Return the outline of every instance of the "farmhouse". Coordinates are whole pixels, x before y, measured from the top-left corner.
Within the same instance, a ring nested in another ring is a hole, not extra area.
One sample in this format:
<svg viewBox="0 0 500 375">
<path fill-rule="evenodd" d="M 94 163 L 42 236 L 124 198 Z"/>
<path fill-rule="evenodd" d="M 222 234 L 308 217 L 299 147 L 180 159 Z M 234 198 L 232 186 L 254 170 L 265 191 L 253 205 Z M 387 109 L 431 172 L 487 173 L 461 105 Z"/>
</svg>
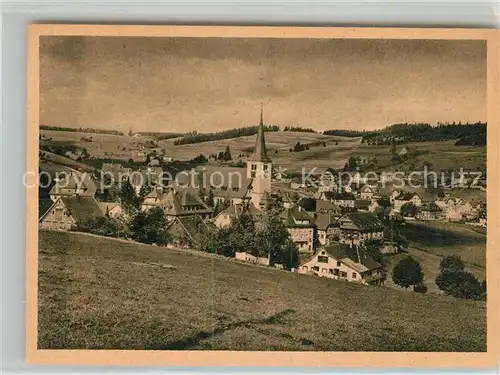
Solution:
<svg viewBox="0 0 500 375">
<path fill-rule="evenodd" d="M 205 239 L 210 237 L 210 235 L 215 229 L 211 223 L 208 223 L 200 216 L 196 214 L 189 216 L 177 216 L 171 221 L 167 227 L 167 233 L 172 237 L 175 244 L 186 246 L 199 246 Z"/>
<path fill-rule="evenodd" d="M 326 198 L 330 200 L 333 204 L 339 207 L 350 208 L 354 208 L 355 206 L 355 198 L 354 194 L 350 193 L 336 193 L 332 192 L 330 193 L 326 193 Z"/>
<path fill-rule="evenodd" d="M 104 215 L 96 200 L 92 197 L 82 196 L 72 196 L 70 197 L 59 197 L 39 219 L 39 227 L 42 229 L 48 229 L 69 230 L 75 227 L 78 222 L 95 217 L 99 217 Z"/>
<path fill-rule="evenodd" d="M 339 225 L 338 218 L 333 212 L 328 212 L 324 213 L 319 213 L 317 214 L 314 222 L 317 230 L 319 245 L 327 245 L 335 240 L 338 240 L 340 237 L 340 229 Z"/>
<path fill-rule="evenodd" d="M 219 228 L 229 227 L 233 222 L 235 220 L 245 214 L 249 215 L 251 217 L 256 221 L 260 219 L 262 212 L 255 207 L 252 203 L 248 202 L 249 203 L 233 204 L 229 206 L 229 207 L 222 211 L 215 217 L 214 222 L 215 226 Z"/>
<path fill-rule="evenodd" d="M 82 197 L 94 197 L 97 190 L 96 185 L 89 174 L 85 173 L 80 173 L 75 171 L 71 171 L 66 174 L 64 178 L 55 179 L 55 183 L 52 187 L 49 193 L 51 199 L 55 202 L 58 198 L 63 197 L 81 196 Z"/>
<path fill-rule="evenodd" d="M 104 215 L 110 218 L 119 218 L 125 215 L 125 213 L 122 205 L 118 202 L 97 202 L 99 207 Z"/>
<path fill-rule="evenodd" d="M 340 237 L 341 242 L 346 243 L 351 243 L 361 245 L 365 240 L 372 239 L 382 239 L 383 237 L 384 226 L 381 220 L 374 213 L 368 212 L 358 212 L 356 213 L 350 213 L 346 214 L 339 219 L 340 229 L 341 234 Z"/>
<path fill-rule="evenodd" d="M 281 215 L 283 221 L 293 241 L 297 246 L 301 252 L 307 252 L 312 253 L 314 250 L 314 226 L 313 219 L 303 210 L 297 207 L 284 210 Z"/>
<path fill-rule="evenodd" d="M 413 204 L 417 207 L 419 207 L 423 204 L 422 199 L 417 193 L 409 192 L 404 192 L 395 190 L 391 196 L 391 199 L 395 210 L 400 211 L 401 208 L 404 204 L 409 203 Z"/>
<path fill-rule="evenodd" d="M 417 213 L 417 217 L 421 220 L 437 220 L 441 219 L 442 215 L 442 210 L 436 203 L 432 202 L 425 202 L 420 208 L 418 212 Z"/>
<path fill-rule="evenodd" d="M 162 208 L 167 218 L 172 219 L 176 217 L 198 215 L 203 218 L 209 218 L 213 215 L 213 210 L 207 206 L 199 196 L 191 192 L 186 188 L 170 188 L 165 191 L 161 188 L 156 188 L 146 196 L 142 204 L 141 209 L 146 210 L 156 207 Z"/>
<path fill-rule="evenodd" d="M 364 254 L 362 249 L 357 246 L 350 246 L 346 244 L 338 243 L 320 248 L 318 252 L 311 257 L 300 262 L 299 273 L 304 274 L 313 274 L 322 277 L 374 285 L 380 284 L 381 278 L 381 265 L 368 256 Z"/>
</svg>

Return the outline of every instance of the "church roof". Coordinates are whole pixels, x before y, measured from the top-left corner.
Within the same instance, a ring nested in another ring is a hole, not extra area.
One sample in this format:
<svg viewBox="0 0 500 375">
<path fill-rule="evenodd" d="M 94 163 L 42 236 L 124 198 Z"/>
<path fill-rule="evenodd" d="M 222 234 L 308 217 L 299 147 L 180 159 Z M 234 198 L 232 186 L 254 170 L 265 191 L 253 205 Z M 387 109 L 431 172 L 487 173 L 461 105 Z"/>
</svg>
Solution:
<svg viewBox="0 0 500 375">
<path fill-rule="evenodd" d="M 249 158 L 250 161 L 265 162 L 272 162 L 267 153 L 265 142 L 264 132 L 263 117 L 263 111 L 261 108 L 261 117 L 256 140 L 254 151 L 252 155 Z"/>
</svg>

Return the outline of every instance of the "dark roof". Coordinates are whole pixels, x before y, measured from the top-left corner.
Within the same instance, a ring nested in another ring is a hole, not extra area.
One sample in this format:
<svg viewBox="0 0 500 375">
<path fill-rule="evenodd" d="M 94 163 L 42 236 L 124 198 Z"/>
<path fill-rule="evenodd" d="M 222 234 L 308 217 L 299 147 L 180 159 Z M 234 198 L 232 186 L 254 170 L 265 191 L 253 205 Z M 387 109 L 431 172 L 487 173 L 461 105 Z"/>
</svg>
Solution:
<svg viewBox="0 0 500 375">
<path fill-rule="evenodd" d="M 326 213 L 318 213 L 315 220 L 315 224 L 318 230 L 327 230 L 329 227 L 334 226 L 338 226 L 338 219 L 334 214 L 333 212 L 330 212 Z"/>
<path fill-rule="evenodd" d="M 424 203 L 420 209 L 422 210 L 420 211 L 438 212 L 442 211 L 442 210 L 436 203 L 432 202 L 428 202 Z"/>
<path fill-rule="evenodd" d="M 211 223 L 207 223 L 198 215 L 195 215 L 187 217 L 178 217 L 173 220 L 167 228 L 168 232 L 174 225 L 178 224 L 184 232 L 190 239 L 194 243 L 198 244 L 205 238 L 215 231 L 215 227 Z"/>
<path fill-rule="evenodd" d="M 362 247 L 354 246 L 337 242 L 321 248 L 313 255 L 300 260 L 300 265 L 308 262 L 322 251 L 326 251 L 329 255 L 337 260 L 345 262 L 345 264 L 361 273 L 380 268 L 380 264 L 367 255 Z"/>
<path fill-rule="evenodd" d="M 235 204 L 231 205 L 224 210 L 218 215 L 225 214 L 229 216 L 234 219 L 240 217 L 243 213 L 247 214 L 252 217 L 256 217 L 262 214 L 260 210 L 256 208 L 253 204 L 249 203 L 245 203 L 247 204 Z"/>
<path fill-rule="evenodd" d="M 256 140 L 255 147 L 253 154 L 247 159 L 251 161 L 266 162 L 270 162 L 272 160 L 268 157 L 265 143 L 263 119 L 263 111 L 261 108 L 261 114 L 260 123 L 258 128 L 258 132 Z"/>
<path fill-rule="evenodd" d="M 348 258 L 349 259 L 356 263 L 362 264 L 364 266 L 369 270 L 380 268 L 381 266 L 380 264 L 367 255 L 365 253 L 364 249 L 358 246 L 351 246 L 347 244 L 337 243 L 322 248 L 329 253 L 334 258 L 339 260 Z"/>
<path fill-rule="evenodd" d="M 349 213 L 344 215 L 340 220 L 341 224 L 341 228 L 345 229 L 349 229 L 365 231 L 380 230 L 384 229 L 384 225 L 377 215 L 371 212 L 358 212 L 354 213 Z"/>
<path fill-rule="evenodd" d="M 338 207 L 334 205 L 331 201 L 327 200 L 317 199 L 316 202 L 316 212 L 327 211 L 334 211 L 338 209 Z"/>
<path fill-rule="evenodd" d="M 94 217 L 99 217 L 104 215 L 100 208 L 96 200 L 92 197 L 85 197 L 77 196 L 75 197 L 62 197 L 60 198 L 63 203 L 70 212 L 72 217 L 76 222 Z"/>
<path fill-rule="evenodd" d="M 355 207 L 358 208 L 368 208 L 370 206 L 371 202 L 370 200 L 364 200 L 358 199 L 360 200 L 355 200 Z"/>
<path fill-rule="evenodd" d="M 306 212 L 295 207 L 293 207 L 284 210 L 281 214 L 282 219 L 283 219 L 285 226 L 292 228 L 295 227 L 303 227 L 305 228 L 314 226 L 312 217 Z M 305 220 L 308 223 L 299 223 Z"/>
</svg>

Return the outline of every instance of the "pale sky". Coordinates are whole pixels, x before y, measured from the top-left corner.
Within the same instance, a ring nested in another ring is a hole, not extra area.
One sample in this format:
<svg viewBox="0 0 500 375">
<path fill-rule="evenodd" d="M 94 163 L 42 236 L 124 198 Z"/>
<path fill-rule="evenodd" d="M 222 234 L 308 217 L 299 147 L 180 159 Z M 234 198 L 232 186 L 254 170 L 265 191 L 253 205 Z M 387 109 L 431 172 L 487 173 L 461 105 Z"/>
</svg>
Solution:
<svg viewBox="0 0 500 375">
<path fill-rule="evenodd" d="M 166 38 L 83 37 L 41 37 L 41 96 L 40 124 L 73 127 L 88 127 L 140 131 L 184 132 L 194 130 L 208 132 L 258 124 L 260 103 L 264 102 L 264 123 L 282 126 L 297 125 L 322 131 L 329 129 L 377 129 L 399 122 L 486 121 L 486 43 L 482 41 L 458 41 L 298 39 Z"/>
</svg>

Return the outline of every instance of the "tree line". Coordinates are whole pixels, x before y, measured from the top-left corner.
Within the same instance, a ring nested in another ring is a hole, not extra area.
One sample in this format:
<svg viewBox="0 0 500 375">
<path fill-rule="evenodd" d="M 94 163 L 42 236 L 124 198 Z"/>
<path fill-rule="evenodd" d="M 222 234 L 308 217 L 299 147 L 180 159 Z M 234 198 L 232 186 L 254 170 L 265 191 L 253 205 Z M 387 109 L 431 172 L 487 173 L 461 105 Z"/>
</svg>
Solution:
<svg viewBox="0 0 500 375">
<path fill-rule="evenodd" d="M 81 127 L 77 128 L 64 127 L 58 126 L 40 125 L 40 129 L 43 130 L 57 131 L 76 132 L 94 133 L 99 134 L 123 135 L 124 135 L 124 133 L 116 130 L 104 129 L 89 128 L 85 128 Z"/>
<path fill-rule="evenodd" d="M 236 128 L 219 132 L 211 133 L 198 133 L 194 132 L 190 134 L 185 135 L 181 138 L 174 141 L 174 145 L 179 145 L 199 143 L 217 140 L 229 139 L 241 137 L 246 136 L 251 136 L 257 134 L 258 130 L 258 126 L 254 126 L 250 127 L 246 127 Z M 280 130 L 280 127 L 275 125 L 264 125 L 264 130 L 268 132 L 275 132 Z"/>
</svg>

